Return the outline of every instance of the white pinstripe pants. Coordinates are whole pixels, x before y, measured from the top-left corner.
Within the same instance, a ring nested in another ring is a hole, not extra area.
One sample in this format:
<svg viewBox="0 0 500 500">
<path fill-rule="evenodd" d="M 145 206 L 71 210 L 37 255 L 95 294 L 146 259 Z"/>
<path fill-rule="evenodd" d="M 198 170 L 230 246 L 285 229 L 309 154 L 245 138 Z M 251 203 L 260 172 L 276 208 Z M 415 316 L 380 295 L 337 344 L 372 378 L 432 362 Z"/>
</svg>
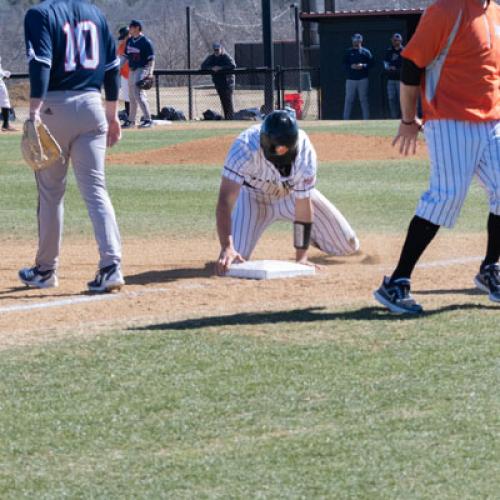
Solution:
<svg viewBox="0 0 500 500">
<path fill-rule="evenodd" d="M 295 221 L 295 202 L 293 194 L 284 198 L 273 200 L 251 193 L 249 189 L 242 187 L 232 217 L 233 238 L 235 248 L 246 260 L 250 257 L 259 239 L 267 227 L 275 221 L 282 220 Z M 314 189 L 311 196 L 314 214 L 311 236 L 311 243 L 326 253 L 332 255 L 350 255 L 359 249 L 359 242 L 354 231 L 348 222 L 338 209 L 318 191 Z"/>
<path fill-rule="evenodd" d="M 473 177 L 477 175 L 489 198 L 490 212 L 500 216 L 500 120 L 480 123 L 449 120 L 431 120 L 425 124 L 425 135 L 431 163 L 430 185 L 429 190 L 422 195 L 416 211 L 418 216 L 435 224 L 451 228 L 455 224 L 465 200 Z"/>
</svg>

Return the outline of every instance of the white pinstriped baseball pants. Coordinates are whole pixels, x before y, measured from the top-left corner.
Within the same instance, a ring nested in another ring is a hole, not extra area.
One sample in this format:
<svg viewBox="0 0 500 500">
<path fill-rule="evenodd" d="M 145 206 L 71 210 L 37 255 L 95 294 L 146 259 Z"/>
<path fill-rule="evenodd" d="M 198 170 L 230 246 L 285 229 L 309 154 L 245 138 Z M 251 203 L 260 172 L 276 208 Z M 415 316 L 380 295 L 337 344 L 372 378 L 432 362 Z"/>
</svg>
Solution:
<svg viewBox="0 0 500 500">
<path fill-rule="evenodd" d="M 293 194 L 277 200 L 270 200 L 263 196 L 257 196 L 248 189 L 242 186 L 232 217 L 233 238 L 235 248 L 246 260 L 250 257 L 259 239 L 267 227 L 275 221 L 282 220 L 295 221 L 295 202 Z M 328 254 L 340 256 L 352 254 L 359 249 L 359 242 L 354 231 L 348 222 L 338 209 L 318 191 L 314 189 L 311 196 L 314 214 L 311 235 L 311 244 Z"/>
<path fill-rule="evenodd" d="M 500 216 L 500 120 L 479 123 L 450 120 L 430 120 L 425 125 L 425 135 L 431 163 L 430 184 L 429 190 L 422 195 L 416 211 L 418 216 L 435 224 L 450 228 L 454 226 L 465 201 L 472 180 L 475 174 L 488 194 L 490 212 Z"/>
</svg>

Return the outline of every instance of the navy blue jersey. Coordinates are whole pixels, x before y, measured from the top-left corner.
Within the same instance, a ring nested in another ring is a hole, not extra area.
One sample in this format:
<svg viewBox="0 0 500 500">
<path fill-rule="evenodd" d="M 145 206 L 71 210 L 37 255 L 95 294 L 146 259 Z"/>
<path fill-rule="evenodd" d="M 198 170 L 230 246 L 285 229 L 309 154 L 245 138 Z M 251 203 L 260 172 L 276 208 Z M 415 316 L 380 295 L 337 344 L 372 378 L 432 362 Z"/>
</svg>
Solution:
<svg viewBox="0 0 500 500">
<path fill-rule="evenodd" d="M 360 80 L 368 77 L 369 71 L 373 64 L 373 57 L 370 51 L 363 47 L 358 48 L 351 48 L 346 51 L 344 56 L 343 63 L 347 73 L 347 78 L 353 80 Z M 350 65 L 361 63 L 365 65 L 363 69 L 352 69 Z"/>
<path fill-rule="evenodd" d="M 114 39 L 111 35 L 105 18 L 98 8 L 84 0 L 46 0 L 27 11 L 25 18 L 25 40 L 31 75 L 33 65 L 37 63 L 50 68 L 49 91 L 71 90 L 84 91 L 101 89 L 105 78 L 105 72 L 119 67 L 119 58 L 117 58 Z"/>
<path fill-rule="evenodd" d="M 387 78 L 391 80 L 399 80 L 402 63 L 402 52 L 404 48 L 402 45 L 398 50 L 392 46 L 386 50 L 384 58 L 384 69 L 386 70 Z"/>
<path fill-rule="evenodd" d="M 134 70 L 136 69 L 145 67 L 148 63 L 150 61 L 154 59 L 154 49 L 150 40 L 142 34 L 138 37 L 134 38 L 130 37 L 127 41 L 125 51 L 125 55 L 128 61 L 130 69 Z"/>
</svg>

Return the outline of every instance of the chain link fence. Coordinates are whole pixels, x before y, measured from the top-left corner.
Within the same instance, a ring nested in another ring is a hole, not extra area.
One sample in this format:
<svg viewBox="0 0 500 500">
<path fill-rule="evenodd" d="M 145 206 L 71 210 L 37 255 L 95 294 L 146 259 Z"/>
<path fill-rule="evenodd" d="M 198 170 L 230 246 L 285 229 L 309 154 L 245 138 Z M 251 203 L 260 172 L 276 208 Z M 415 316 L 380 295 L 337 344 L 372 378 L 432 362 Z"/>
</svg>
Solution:
<svg viewBox="0 0 500 500">
<path fill-rule="evenodd" d="M 287 106 L 295 109 L 298 119 L 313 120 L 321 119 L 320 84 L 320 75 L 319 68 L 277 68 L 273 69 L 263 68 L 242 68 L 225 72 L 235 74 L 236 83 L 233 97 L 235 113 L 242 110 L 252 110 L 257 114 L 265 111 L 267 106 L 272 103 L 273 108 L 283 108 Z M 171 108 L 182 113 L 188 120 L 202 120 L 204 111 L 210 110 L 223 116 L 220 98 L 213 84 L 210 71 L 202 70 L 155 70 L 155 86 L 147 93 L 152 112 L 157 118 L 163 108 Z M 27 74 L 13 74 L 10 80 L 6 80 L 17 119 L 22 122 L 27 116 L 29 85 Z"/>
</svg>

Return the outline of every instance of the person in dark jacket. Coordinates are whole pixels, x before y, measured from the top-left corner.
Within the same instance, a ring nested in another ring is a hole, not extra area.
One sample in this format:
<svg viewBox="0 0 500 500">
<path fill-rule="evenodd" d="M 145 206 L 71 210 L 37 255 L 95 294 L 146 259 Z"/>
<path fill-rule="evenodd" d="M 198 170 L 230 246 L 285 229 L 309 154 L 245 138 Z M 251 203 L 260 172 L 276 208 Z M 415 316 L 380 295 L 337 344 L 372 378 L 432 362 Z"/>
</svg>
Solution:
<svg viewBox="0 0 500 500">
<path fill-rule="evenodd" d="M 391 118 L 395 119 L 400 118 L 401 114 L 400 105 L 400 74 L 402 62 L 402 58 L 401 54 L 404 48 L 402 42 L 402 36 L 398 33 L 394 33 L 391 39 L 391 46 L 386 50 L 384 58 L 384 67 L 387 80 L 387 95 L 390 113 Z"/>
<path fill-rule="evenodd" d="M 345 102 L 343 119 L 349 121 L 353 104 L 357 94 L 360 101 L 363 119 L 365 120 L 369 119 L 368 82 L 368 75 L 374 61 L 371 52 L 366 48 L 362 47 L 363 39 L 362 35 L 358 33 L 352 36 L 352 47 L 346 51 L 343 61 L 344 67 L 347 73 Z"/>
<path fill-rule="evenodd" d="M 234 74 L 227 74 L 223 70 L 231 70 L 236 68 L 236 64 L 231 56 L 225 52 L 224 48 L 219 42 L 213 43 L 213 53 L 206 58 L 201 65 L 201 70 L 212 70 L 212 79 L 220 99 L 224 114 L 226 120 L 232 120 L 234 113 L 233 96 L 235 84 L 235 78 Z"/>
</svg>

